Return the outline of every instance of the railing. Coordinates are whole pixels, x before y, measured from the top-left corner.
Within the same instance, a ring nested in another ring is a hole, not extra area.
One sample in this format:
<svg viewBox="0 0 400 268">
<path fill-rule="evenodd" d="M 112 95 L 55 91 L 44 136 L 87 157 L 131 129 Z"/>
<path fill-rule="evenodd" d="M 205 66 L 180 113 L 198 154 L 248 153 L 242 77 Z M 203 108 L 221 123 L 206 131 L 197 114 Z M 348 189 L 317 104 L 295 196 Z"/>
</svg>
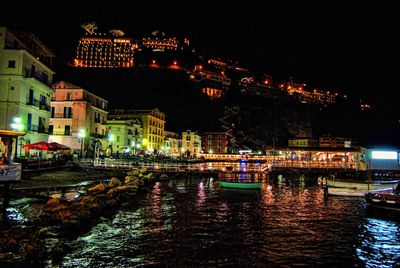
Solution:
<svg viewBox="0 0 400 268">
<path fill-rule="evenodd" d="M 35 99 L 29 99 L 28 97 L 26 104 L 32 106 L 39 107 L 40 103 L 39 100 Z"/>
<path fill-rule="evenodd" d="M 114 168 L 125 168 L 130 169 L 133 167 L 144 167 L 152 171 L 164 171 L 169 172 L 173 171 L 178 172 L 208 172 L 212 171 L 219 172 L 265 172 L 273 170 L 275 168 L 292 168 L 315 169 L 331 169 L 358 170 L 359 166 L 354 162 L 333 162 L 311 161 L 293 161 L 281 160 L 269 161 L 262 163 L 223 162 L 212 162 L 190 163 L 160 162 L 156 162 L 134 163 L 128 160 L 104 159 L 97 159 L 93 160 L 81 160 L 80 163 L 88 165 L 92 165 L 97 167 Z"/>
<path fill-rule="evenodd" d="M 39 109 L 42 110 L 50 111 L 51 110 L 51 106 L 46 103 L 39 103 Z"/>
<path fill-rule="evenodd" d="M 45 84 L 49 86 L 51 86 L 51 81 L 49 81 L 49 78 L 47 73 L 43 72 L 35 71 L 31 69 L 27 68 L 25 68 L 25 77 L 30 77 L 35 78 Z"/>
<path fill-rule="evenodd" d="M 72 114 L 55 113 L 52 118 L 68 118 L 68 119 L 72 118 Z"/>
</svg>

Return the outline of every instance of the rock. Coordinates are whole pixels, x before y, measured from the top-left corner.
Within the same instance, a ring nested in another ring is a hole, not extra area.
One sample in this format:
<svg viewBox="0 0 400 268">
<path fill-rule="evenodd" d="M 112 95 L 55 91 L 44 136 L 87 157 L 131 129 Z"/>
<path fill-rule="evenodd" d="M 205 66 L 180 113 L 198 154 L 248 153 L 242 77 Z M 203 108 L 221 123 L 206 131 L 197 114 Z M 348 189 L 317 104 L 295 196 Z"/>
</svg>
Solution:
<svg viewBox="0 0 400 268">
<path fill-rule="evenodd" d="M 130 172 L 128 172 L 128 175 L 133 176 L 137 176 L 135 177 L 139 176 L 140 172 L 137 168 L 136 170 L 134 170 Z"/>
<path fill-rule="evenodd" d="M 47 205 L 55 206 L 60 204 L 61 202 L 59 198 L 52 198 L 48 200 L 46 204 Z"/>
<path fill-rule="evenodd" d="M 130 176 L 126 176 L 125 178 L 125 182 L 124 180 L 125 184 L 126 184 L 132 181 L 133 179 L 134 178 Z"/>
<path fill-rule="evenodd" d="M 88 189 L 88 192 L 101 192 L 105 190 L 105 186 L 101 183 Z"/>
<path fill-rule="evenodd" d="M 169 178 L 170 177 L 166 174 L 161 174 L 163 175 L 160 175 L 159 179 L 162 180 L 168 180 Z"/>
<path fill-rule="evenodd" d="M 121 182 L 118 178 L 114 177 L 113 177 L 110 182 L 109 185 L 109 187 L 113 187 L 120 186 L 121 184 Z"/>
</svg>

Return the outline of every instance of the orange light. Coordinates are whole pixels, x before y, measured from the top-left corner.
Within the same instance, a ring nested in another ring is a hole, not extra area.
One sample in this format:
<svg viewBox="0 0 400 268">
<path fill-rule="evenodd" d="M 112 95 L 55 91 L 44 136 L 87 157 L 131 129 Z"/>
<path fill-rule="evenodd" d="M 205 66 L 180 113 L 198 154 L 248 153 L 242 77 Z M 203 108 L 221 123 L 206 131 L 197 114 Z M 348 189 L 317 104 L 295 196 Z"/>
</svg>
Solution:
<svg viewBox="0 0 400 268">
<path fill-rule="evenodd" d="M 268 84 L 269 82 L 270 81 L 266 80 L 265 79 L 264 84 Z"/>
<path fill-rule="evenodd" d="M 178 64 L 176 60 L 172 62 L 174 63 L 172 64 L 177 65 Z"/>
<path fill-rule="evenodd" d="M 154 60 L 152 60 L 152 63 L 155 64 L 157 62 Z"/>
</svg>

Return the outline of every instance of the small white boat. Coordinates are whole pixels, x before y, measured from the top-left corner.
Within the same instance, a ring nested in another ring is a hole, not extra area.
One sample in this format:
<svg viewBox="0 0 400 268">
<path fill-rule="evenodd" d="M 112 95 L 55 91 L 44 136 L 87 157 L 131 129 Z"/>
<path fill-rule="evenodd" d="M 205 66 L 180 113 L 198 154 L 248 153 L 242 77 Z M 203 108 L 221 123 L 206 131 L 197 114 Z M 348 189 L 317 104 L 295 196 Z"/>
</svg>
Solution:
<svg viewBox="0 0 400 268">
<path fill-rule="evenodd" d="M 382 190 L 387 190 L 392 189 L 396 186 L 399 181 L 382 181 L 362 182 L 346 181 L 330 180 L 328 179 L 326 183 L 327 189 L 329 195 L 344 196 L 348 196 L 363 197 L 367 193 L 371 191 Z"/>
</svg>

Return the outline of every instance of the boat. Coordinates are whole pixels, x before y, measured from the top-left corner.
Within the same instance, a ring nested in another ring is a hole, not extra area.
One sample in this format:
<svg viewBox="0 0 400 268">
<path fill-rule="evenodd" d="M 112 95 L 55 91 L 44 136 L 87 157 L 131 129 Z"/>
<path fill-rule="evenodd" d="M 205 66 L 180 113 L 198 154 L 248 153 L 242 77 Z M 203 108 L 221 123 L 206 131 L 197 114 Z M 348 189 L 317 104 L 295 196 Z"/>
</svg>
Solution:
<svg viewBox="0 0 400 268">
<path fill-rule="evenodd" d="M 261 189 L 262 185 L 262 183 L 260 182 L 243 182 L 237 181 L 239 182 L 229 181 L 220 181 L 219 186 L 225 188 L 246 189 Z"/>
<path fill-rule="evenodd" d="M 347 196 L 351 196 L 362 197 L 369 191 L 382 190 L 390 190 L 400 182 L 398 180 L 394 181 L 370 181 L 372 182 L 364 181 L 366 182 L 360 181 L 350 181 L 332 180 L 328 179 L 325 186 L 329 195 Z"/>
<path fill-rule="evenodd" d="M 368 206 L 375 208 L 395 210 L 400 212 L 400 184 L 399 182 L 396 186 L 390 189 L 380 190 L 371 191 L 365 194 L 365 198 Z"/>
</svg>

